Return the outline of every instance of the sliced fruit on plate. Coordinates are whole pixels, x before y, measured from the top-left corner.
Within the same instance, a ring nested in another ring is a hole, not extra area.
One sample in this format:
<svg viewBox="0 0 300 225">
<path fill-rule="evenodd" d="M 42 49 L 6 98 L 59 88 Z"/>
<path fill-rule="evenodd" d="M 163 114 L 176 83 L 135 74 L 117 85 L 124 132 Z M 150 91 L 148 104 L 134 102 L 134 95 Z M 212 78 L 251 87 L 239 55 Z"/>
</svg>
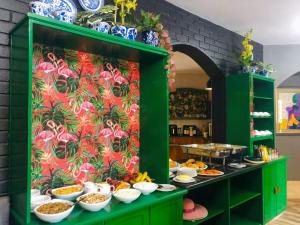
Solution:
<svg viewBox="0 0 300 225">
<path fill-rule="evenodd" d="M 219 176 L 224 174 L 224 172 L 218 170 L 212 169 L 208 170 L 204 170 L 198 173 L 201 175 L 208 176 Z"/>
</svg>

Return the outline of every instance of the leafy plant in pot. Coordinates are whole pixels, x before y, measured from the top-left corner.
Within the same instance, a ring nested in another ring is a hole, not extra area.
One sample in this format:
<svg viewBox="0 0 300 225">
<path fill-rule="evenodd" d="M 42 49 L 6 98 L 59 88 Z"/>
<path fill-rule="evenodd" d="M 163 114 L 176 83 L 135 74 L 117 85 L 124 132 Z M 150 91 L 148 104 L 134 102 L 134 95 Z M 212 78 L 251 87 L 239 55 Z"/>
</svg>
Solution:
<svg viewBox="0 0 300 225">
<path fill-rule="evenodd" d="M 135 11 L 137 6 L 136 0 L 114 0 L 115 4 L 115 5 L 118 9 L 115 13 L 115 26 L 112 27 L 111 31 L 112 35 L 121 37 L 127 39 L 131 40 L 135 40 L 137 36 L 137 29 L 133 26 L 125 22 L 126 16 L 129 16 L 131 13 L 131 11 Z M 121 19 L 121 23 L 120 26 L 117 22 L 117 14 L 119 10 L 119 15 Z"/>
<path fill-rule="evenodd" d="M 107 33 L 109 32 L 111 27 L 114 22 L 115 18 L 115 14 L 118 9 L 116 6 L 112 5 L 104 5 L 100 10 L 96 12 L 84 11 L 78 13 L 75 22 L 78 25 L 88 27 L 102 33 Z"/>
<path fill-rule="evenodd" d="M 138 26 L 138 31 L 141 31 L 142 33 L 142 39 L 145 44 L 149 44 L 149 45 L 157 47 L 159 44 L 159 34 L 157 31 L 157 25 L 159 24 L 160 20 L 160 16 L 159 14 L 155 14 L 151 12 L 146 12 L 142 10 L 141 11 L 141 18 L 139 19 Z"/>
<path fill-rule="evenodd" d="M 269 77 L 270 73 L 273 73 L 274 71 L 273 66 L 272 68 L 271 64 L 267 64 L 262 62 L 258 62 L 257 64 L 258 66 L 258 70 L 260 75 L 267 77 Z"/>
</svg>

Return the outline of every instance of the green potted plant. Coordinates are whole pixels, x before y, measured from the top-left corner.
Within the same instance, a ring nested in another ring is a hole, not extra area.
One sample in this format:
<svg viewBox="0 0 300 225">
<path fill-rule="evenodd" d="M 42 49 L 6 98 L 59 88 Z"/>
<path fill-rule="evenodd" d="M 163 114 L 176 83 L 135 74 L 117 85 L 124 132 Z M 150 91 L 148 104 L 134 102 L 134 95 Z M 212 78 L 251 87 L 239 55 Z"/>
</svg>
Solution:
<svg viewBox="0 0 300 225">
<path fill-rule="evenodd" d="M 274 72 L 274 70 L 271 64 L 267 64 L 262 62 L 258 62 L 257 64 L 258 66 L 258 70 L 260 75 L 267 77 L 269 77 L 270 74 Z"/>
<path fill-rule="evenodd" d="M 251 36 L 253 31 L 252 28 L 250 31 L 245 34 L 244 39 L 242 42 L 243 50 L 239 58 L 240 63 L 242 72 L 245 73 L 252 73 L 253 53 L 253 45 L 249 44 L 252 40 Z"/>
<path fill-rule="evenodd" d="M 75 20 L 75 24 L 82 26 L 88 27 L 103 33 L 108 33 L 110 30 L 112 24 L 114 24 L 115 17 L 115 13 L 118 9 L 116 6 L 112 5 L 104 5 L 100 10 L 96 12 L 84 11 L 78 13 Z"/>
<path fill-rule="evenodd" d="M 111 30 L 112 35 L 121 37 L 127 39 L 131 40 L 135 40 L 137 36 L 137 29 L 133 26 L 128 23 L 126 23 L 126 17 L 130 15 L 131 15 L 131 11 L 135 11 L 137 6 L 137 4 L 136 0 L 114 0 L 115 4 L 115 5 L 118 9 L 115 13 L 115 26 L 112 27 Z M 119 25 L 117 22 L 117 14 L 119 11 L 119 17 L 121 18 L 121 22 Z"/>
<path fill-rule="evenodd" d="M 152 46 L 156 46 L 156 48 L 159 44 L 159 34 L 157 30 L 157 25 L 159 24 L 160 20 L 160 16 L 159 14 L 155 14 L 151 12 L 147 12 L 142 10 L 141 9 L 140 18 L 138 21 L 138 32 L 139 30 L 142 34 L 142 38 L 143 42 Z"/>
</svg>

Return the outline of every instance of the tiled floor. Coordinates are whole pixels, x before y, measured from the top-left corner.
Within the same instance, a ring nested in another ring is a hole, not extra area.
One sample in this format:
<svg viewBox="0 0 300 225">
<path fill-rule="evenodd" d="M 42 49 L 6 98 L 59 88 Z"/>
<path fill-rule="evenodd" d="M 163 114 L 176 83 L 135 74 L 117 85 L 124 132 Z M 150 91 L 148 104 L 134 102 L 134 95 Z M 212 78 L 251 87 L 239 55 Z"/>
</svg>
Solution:
<svg viewBox="0 0 300 225">
<path fill-rule="evenodd" d="M 288 183 L 288 205 L 287 209 L 284 213 L 274 220 L 267 224 L 270 225 L 300 225 L 300 183 L 299 181 L 295 182 L 291 181 L 289 182 Z"/>
</svg>

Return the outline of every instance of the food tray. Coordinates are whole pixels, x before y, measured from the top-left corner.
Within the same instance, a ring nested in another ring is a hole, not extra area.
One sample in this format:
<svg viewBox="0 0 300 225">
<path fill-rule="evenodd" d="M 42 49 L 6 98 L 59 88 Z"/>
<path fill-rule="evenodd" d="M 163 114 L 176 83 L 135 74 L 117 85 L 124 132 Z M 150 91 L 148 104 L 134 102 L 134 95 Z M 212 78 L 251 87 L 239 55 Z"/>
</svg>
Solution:
<svg viewBox="0 0 300 225">
<path fill-rule="evenodd" d="M 182 148 L 184 153 L 186 153 L 196 155 L 205 156 L 215 158 L 225 158 L 235 154 L 241 153 L 248 147 L 244 146 L 234 145 L 227 144 L 212 143 L 208 144 L 197 144 L 181 145 Z"/>
</svg>

